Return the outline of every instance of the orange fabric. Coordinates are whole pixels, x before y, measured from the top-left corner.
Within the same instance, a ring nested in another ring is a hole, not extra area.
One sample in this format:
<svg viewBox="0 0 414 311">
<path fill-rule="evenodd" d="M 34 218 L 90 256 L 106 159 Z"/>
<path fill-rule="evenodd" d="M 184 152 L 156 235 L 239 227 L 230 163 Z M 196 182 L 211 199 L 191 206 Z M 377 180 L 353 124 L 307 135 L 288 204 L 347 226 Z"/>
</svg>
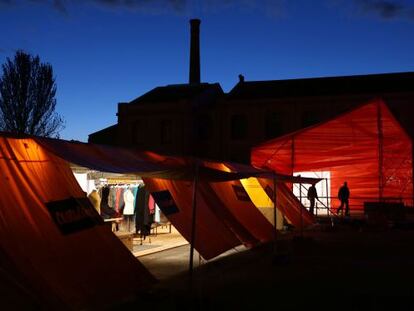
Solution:
<svg viewBox="0 0 414 311">
<path fill-rule="evenodd" d="M 212 211 L 210 207 L 215 202 L 207 202 L 198 190 L 197 195 L 196 226 L 195 239 L 194 247 L 200 253 L 203 258 L 208 259 L 215 257 L 228 250 L 236 246 L 241 244 L 240 240 L 234 234 L 224 223 L 225 219 L 217 216 L 217 214 Z M 148 188 L 150 192 L 168 190 L 173 198 L 179 210 L 178 212 L 167 216 L 174 226 L 187 241 L 191 242 L 192 214 L 192 204 L 193 182 L 177 181 L 163 179 L 147 178 L 143 178 L 144 182 Z"/>
<path fill-rule="evenodd" d="M 375 100 L 329 121 L 264 143 L 252 149 L 251 162 L 255 167 L 265 168 L 286 174 L 294 172 L 313 171 L 329 171 L 331 175 L 331 186 L 330 191 L 332 199 L 331 203 L 332 207 L 339 207 L 337 196 L 338 191 L 343 182 L 347 180 L 350 191 L 350 210 L 362 209 L 365 201 L 392 198 L 402 198 L 406 204 L 412 205 L 412 145 L 411 140 L 401 127 L 381 100 Z"/>
<path fill-rule="evenodd" d="M 255 245 L 258 241 L 262 242 L 266 242 L 272 240 L 274 236 L 273 227 L 256 207 L 250 199 L 245 201 L 238 199 L 234 190 L 234 186 L 244 190 L 244 188 L 238 179 L 233 181 L 221 182 L 202 182 L 201 185 L 202 192 L 208 202 L 211 202 L 211 205 L 216 206 L 221 202 L 223 212 L 226 211 L 229 215 L 225 218 L 229 220 L 233 218 L 233 224 L 228 224 L 236 230 L 236 223 L 244 229 L 239 231 L 234 232 L 240 237 L 244 244 L 249 245 Z M 217 164 L 209 163 L 215 169 L 227 171 L 231 170 L 223 164 L 215 163 Z M 241 235 L 245 229 L 252 237 L 255 241 L 248 237 Z M 213 195 L 216 198 L 213 202 Z"/>
<path fill-rule="evenodd" d="M 314 223 L 314 218 L 311 213 L 307 211 L 307 210 L 294 195 L 290 189 L 285 184 L 281 183 L 277 183 L 276 192 L 276 206 L 281 213 L 290 221 L 292 225 L 298 228 L 306 227 Z M 274 194 L 273 196 L 274 188 L 274 182 L 269 179 L 258 178 L 259 182 L 263 188 L 268 194 L 272 201 L 274 201 Z"/>
<path fill-rule="evenodd" d="M 2 192 L 0 199 L 0 249 L 20 272 L 24 279 L 24 286 L 38 297 L 42 305 L 52 309 L 83 309 L 105 307 L 135 294 L 137 290 L 155 280 L 142 265 L 137 261 L 112 232 L 102 225 L 65 235 L 60 232 L 51 217 L 45 205 L 47 202 L 65 199 L 69 197 L 85 197 L 74 176 L 66 162 L 49 153 L 32 139 L 17 139 L 0 137 L 0 188 Z"/>
</svg>

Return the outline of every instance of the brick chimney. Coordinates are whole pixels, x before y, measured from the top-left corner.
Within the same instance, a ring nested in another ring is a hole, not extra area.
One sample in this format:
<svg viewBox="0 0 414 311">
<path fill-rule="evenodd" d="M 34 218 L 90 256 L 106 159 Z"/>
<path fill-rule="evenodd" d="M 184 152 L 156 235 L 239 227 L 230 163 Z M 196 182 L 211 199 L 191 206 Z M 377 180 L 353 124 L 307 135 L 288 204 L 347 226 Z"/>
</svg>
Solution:
<svg viewBox="0 0 414 311">
<path fill-rule="evenodd" d="M 200 84 L 200 55 L 199 36 L 199 32 L 201 20 L 197 19 L 191 19 L 190 22 L 191 27 L 190 56 L 189 84 Z"/>
</svg>

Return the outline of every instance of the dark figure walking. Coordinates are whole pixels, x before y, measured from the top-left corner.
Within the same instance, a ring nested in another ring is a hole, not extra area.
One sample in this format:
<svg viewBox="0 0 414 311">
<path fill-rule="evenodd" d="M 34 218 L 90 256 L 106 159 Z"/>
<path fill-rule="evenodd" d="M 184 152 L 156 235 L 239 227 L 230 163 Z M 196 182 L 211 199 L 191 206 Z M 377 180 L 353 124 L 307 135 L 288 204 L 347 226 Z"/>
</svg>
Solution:
<svg viewBox="0 0 414 311">
<path fill-rule="evenodd" d="M 337 210 L 337 214 L 339 214 L 340 211 L 342 211 L 344 204 L 345 206 L 345 216 L 350 216 L 349 211 L 349 200 L 350 192 L 348 187 L 347 186 L 347 182 L 344 182 L 343 186 L 339 189 L 338 195 L 338 199 L 341 201 L 341 205 L 340 206 Z"/>
<path fill-rule="evenodd" d="M 315 200 L 318 199 L 317 191 L 314 184 L 312 184 L 309 188 L 308 190 L 307 197 L 310 202 L 310 208 L 309 210 L 311 214 L 314 214 Z"/>
</svg>

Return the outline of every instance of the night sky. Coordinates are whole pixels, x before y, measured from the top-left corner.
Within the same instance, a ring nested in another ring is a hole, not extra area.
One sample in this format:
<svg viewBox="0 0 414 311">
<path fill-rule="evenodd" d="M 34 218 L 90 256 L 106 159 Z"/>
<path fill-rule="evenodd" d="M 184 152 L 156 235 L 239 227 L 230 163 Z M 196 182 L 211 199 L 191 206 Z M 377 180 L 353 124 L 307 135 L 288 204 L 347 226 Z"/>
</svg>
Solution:
<svg viewBox="0 0 414 311">
<path fill-rule="evenodd" d="M 41 61 L 51 63 L 55 72 L 58 90 L 57 97 L 57 110 L 66 120 L 66 128 L 61 133 L 62 138 L 86 141 L 88 134 L 116 123 L 117 103 L 129 101 L 158 86 L 188 82 L 189 60 L 189 18 L 201 18 L 201 82 L 219 82 L 225 91 L 229 91 L 238 81 L 238 74 L 242 73 L 247 81 L 410 71 L 414 71 L 414 0 L 389 1 L 365 0 L 239 0 L 206 0 L 202 1 L 166 0 L 0 0 L 0 62 L 4 63 L 6 57 L 12 57 L 17 49 L 41 56 Z"/>
</svg>

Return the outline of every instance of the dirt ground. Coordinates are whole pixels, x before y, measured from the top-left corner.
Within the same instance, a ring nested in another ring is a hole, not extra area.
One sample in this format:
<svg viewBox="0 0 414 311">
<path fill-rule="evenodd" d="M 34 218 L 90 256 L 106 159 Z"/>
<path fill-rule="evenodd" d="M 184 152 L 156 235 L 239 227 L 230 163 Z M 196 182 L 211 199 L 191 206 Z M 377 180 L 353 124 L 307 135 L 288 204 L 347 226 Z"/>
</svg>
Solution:
<svg viewBox="0 0 414 311">
<path fill-rule="evenodd" d="M 414 230 L 410 228 L 369 228 L 353 224 L 346 224 L 328 228 L 322 228 L 302 233 L 296 232 L 280 235 L 275 249 L 274 244 L 266 244 L 251 250 L 236 253 L 202 265 L 195 270 L 190 281 L 188 272 L 182 272 L 175 276 L 160 282 L 141 294 L 135 301 L 121 307 L 121 309 L 147 308 L 151 310 L 254 310 L 258 308 L 286 310 L 312 309 L 321 310 L 414 310 Z"/>
</svg>

